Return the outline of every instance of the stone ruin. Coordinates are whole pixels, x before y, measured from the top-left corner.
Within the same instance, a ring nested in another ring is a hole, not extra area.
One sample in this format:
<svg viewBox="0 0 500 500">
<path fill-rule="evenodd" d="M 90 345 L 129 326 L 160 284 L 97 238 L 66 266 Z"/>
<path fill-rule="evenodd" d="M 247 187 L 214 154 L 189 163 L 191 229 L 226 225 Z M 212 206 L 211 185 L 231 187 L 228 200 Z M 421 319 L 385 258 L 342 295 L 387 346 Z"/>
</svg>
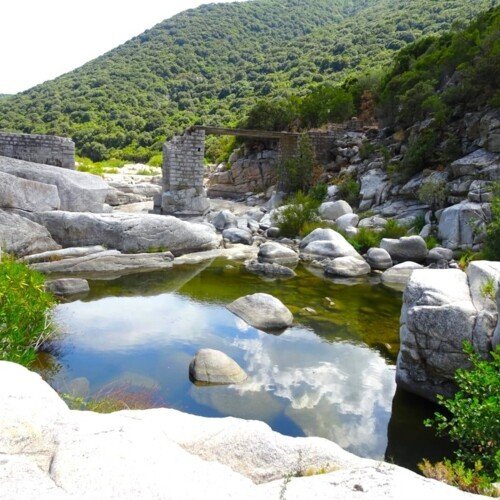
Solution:
<svg viewBox="0 0 500 500">
<path fill-rule="evenodd" d="M 155 200 L 155 211 L 168 215 L 185 216 L 194 216 L 206 214 L 210 207 L 204 184 L 205 167 L 204 163 L 205 143 L 205 134 L 226 135 L 273 140 L 278 141 L 278 149 L 276 162 L 281 162 L 296 155 L 300 133 L 233 129 L 205 126 L 195 126 L 186 130 L 183 135 L 174 137 L 163 145 L 163 194 Z M 325 164 L 339 134 L 339 131 L 309 132 L 315 156 L 318 162 Z M 355 123 L 357 129 L 363 124 Z"/>
</svg>

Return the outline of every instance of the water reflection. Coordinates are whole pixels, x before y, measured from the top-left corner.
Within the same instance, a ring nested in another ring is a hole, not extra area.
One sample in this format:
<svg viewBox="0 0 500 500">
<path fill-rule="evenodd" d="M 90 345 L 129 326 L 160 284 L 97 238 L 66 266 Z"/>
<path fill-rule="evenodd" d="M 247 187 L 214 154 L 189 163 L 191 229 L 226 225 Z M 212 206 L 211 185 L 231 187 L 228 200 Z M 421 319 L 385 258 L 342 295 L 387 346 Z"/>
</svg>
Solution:
<svg viewBox="0 0 500 500">
<path fill-rule="evenodd" d="M 229 271 L 224 264 L 216 262 L 209 266 L 199 266 L 91 284 L 91 292 L 85 300 L 57 306 L 56 319 L 65 333 L 58 343 L 59 371 L 53 369 L 48 377 L 59 390 L 84 386 L 92 394 L 101 394 L 114 387 L 133 387 L 135 396 L 144 392 L 147 400 L 164 402 L 167 406 L 206 416 L 230 416 L 263 420 L 280 432 L 295 436 L 322 436 L 361 456 L 383 459 L 387 449 L 397 462 L 415 466 L 415 457 L 410 457 L 400 445 L 406 441 L 395 416 L 403 412 L 407 430 L 423 415 L 411 411 L 412 403 L 395 396 L 394 370 L 400 298 L 376 283 L 365 282 L 348 287 L 324 280 L 299 268 L 299 279 L 282 282 L 264 281 L 237 268 Z M 273 293 L 295 312 L 298 324 L 278 336 L 266 334 L 251 327 L 225 309 L 224 304 L 242 295 L 258 291 Z M 202 347 L 218 348 L 235 359 L 249 374 L 248 382 L 238 386 L 198 387 L 189 382 L 188 367 L 193 355 Z M 302 307 L 312 307 L 317 312 L 311 316 L 299 316 Z M 432 436 L 421 435 L 430 447 L 436 443 Z M 326 296 L 333 299 L 334 305 L 324 300 Z M 421 412 L 429 417 L 427 408 Z"/>
</svg>

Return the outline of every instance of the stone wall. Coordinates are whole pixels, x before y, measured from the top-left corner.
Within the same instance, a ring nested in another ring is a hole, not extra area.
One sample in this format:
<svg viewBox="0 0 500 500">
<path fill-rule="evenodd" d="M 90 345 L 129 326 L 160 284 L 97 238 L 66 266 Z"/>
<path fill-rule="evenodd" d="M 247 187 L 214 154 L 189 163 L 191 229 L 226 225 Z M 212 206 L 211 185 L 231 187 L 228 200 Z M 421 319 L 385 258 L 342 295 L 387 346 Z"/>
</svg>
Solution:
<svg viewBox="0 0 500 500">
<path fill-rule="evenodd" d="M 0 156 L 4 156 L 37 163 L 51 165 L 64 168 L 75 169 L 75 147 L 74 143 L 71 139 L 55 136 L 23 134 L 19 134 L 0 132 Z"/>
<path fill-rule="evenodd" d="M 166 214 L 187 215 L 195 215 L 202 214 L 208 210 L 209 206 L 203 183 L 204 177 L 205 130 L 187 130 L 182 136 L 176 136 L 170 141 L 165 143 L 163 149 L 163 193 L 161 199 L 161 211 Z"/>
</svg>

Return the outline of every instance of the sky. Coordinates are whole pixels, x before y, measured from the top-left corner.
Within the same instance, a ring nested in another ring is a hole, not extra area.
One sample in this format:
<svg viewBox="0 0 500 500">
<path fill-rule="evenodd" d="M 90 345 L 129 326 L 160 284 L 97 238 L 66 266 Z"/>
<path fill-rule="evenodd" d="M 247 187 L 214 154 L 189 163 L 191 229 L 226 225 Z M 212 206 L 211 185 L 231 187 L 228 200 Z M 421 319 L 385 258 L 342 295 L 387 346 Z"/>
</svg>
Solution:
<svg viewBox="0 0 500 500">
<path fill-rule="evenodd" d="M 203 4 L 227 2 L 232 0 L 1 0 L 0 13 L 0 94 L 10 94 L 22 91 L 74 69 L 117 46 L 167 18 L 171 17 L 177 13 Z"/>
</svg>

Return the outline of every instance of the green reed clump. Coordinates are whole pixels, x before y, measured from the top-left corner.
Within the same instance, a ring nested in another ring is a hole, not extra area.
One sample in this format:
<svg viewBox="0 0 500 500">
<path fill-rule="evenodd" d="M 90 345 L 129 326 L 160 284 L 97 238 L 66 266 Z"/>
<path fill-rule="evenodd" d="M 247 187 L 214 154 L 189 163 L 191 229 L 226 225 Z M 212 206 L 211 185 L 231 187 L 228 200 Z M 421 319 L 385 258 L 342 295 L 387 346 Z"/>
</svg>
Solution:
<svg viewBox="0 0 500 500">
<path fill-rule="evenodd" d="M 9 257 L 4 257 L 0 262 L 0 360 L 12 361 L 29 367 L 35 360 L 37 351 L 53 333 L 53 329 L 50 319 L 52 307 L 56 304 L 54 297 L 44 289 L 45 278 L 41 274 L 20 263 Z"/>
</svg>

